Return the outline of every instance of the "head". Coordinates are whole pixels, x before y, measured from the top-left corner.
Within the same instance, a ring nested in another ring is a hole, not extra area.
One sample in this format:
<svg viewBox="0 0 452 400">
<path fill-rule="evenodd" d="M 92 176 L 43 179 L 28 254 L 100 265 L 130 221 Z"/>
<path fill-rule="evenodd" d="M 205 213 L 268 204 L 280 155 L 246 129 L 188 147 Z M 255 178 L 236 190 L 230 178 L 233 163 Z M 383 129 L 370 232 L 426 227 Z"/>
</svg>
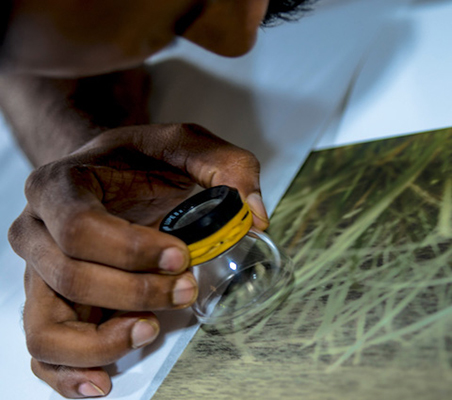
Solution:
<svg viewBox="0 0 452 400">
<path fill-rule="evenodd" d="M 292 19 L 294 13 L 303 12 L 310 0 L 136 0 L 127 2 L 122 0 L 12 0 L 12 9 L 2 50 L 3 66 L 12 70 L 52 76 L 80 76 L 93 75 L 136 66 L 172 42 L 176 37 L 181 36 L 206 49 L 220 55 L 233 57 L 243 55 L 251 49 L 255 41 L 258 28 L 264 23 L 274 23 L 277 18 Z"/>
</svg>

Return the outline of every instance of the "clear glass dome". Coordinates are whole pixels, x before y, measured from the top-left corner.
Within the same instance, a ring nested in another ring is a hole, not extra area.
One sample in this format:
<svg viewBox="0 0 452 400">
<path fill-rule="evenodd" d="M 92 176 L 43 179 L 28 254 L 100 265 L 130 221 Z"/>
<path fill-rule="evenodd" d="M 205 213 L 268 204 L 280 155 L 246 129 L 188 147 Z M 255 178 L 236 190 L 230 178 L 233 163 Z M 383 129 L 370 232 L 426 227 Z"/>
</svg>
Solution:
<svg viewBox="0 0 452 400">
<path fill-rule="evenodd" d="M 216 329 L 222 331 L 236 331 L 254 323 L 273 310 L 286 298 L 292 288 L 293 276 L 293 263 L 271 240 L 265 233 L 251 230 L 238 243 L 214 259 L 192 268 L 198 283 L 199 291 L 198 299 L 192 307 L 199 321 L 206 325 L 207 329 Z"/>
</svg>

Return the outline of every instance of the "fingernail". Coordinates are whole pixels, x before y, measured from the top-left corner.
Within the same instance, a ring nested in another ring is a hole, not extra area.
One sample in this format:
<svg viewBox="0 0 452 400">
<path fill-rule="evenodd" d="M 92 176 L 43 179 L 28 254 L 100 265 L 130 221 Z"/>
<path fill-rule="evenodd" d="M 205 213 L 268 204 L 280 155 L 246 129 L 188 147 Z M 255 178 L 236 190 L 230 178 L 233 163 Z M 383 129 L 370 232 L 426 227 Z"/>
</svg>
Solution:
<svg viewBox="0 0 452 400">
<path fill-rule="evenodd" d="M 158 335 L 160 330 L 159 325 L 155 321 L 146 319 L 139 319 L 134 325 L 131 332 L 132 348 L 136 349 L 147 345 L 153 342 Z"/>
<path fill-rule="evenodd" d="M 106 395 L 104 391 L 92 382 L 85 382 L 81 384 L 80 384 L 78 388 L 78 391 L 82 396 L 87 397 L 97 397 L 104 396 Z"/>
<path fill-rule="evenodd" d="M 253 214 L 261 220 L 268 224 L 268 217 L 262 198 L 260 194 L 257 193 L 253 193 L 247 197 L 247 202 L 250 207 Z"/>
<path fill-rule="evenodd" d="M 173 305 L 179 306 L 188 305 L 194 301 L 197 296 L 197 285 L 193 278 L 188 276 L 184 276 L 177 281 L 174 287 L 173 292 Z"/>
<path fill-rule="evenodd" d="M 178 272 L 185 268 L 188 264 L 188 259 L 184 252 L 180 249 L 176 247 L 171 247 L 162 251 L 159 262 L 159 268 L 166 271 L 174 272 Z"/>
</svg>

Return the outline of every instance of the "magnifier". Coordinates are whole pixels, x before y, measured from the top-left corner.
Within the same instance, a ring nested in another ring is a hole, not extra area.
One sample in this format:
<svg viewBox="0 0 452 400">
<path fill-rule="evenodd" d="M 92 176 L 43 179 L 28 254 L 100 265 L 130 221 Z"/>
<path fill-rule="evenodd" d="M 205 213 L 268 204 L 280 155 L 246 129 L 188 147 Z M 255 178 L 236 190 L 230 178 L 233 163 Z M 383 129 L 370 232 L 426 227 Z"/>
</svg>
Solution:
<svg viewBox="0 0 452 400">
<path fill-rule="evenodd" d="M 247 204 L 242 201 L 237 190 L 226 186 L 217 186 L 198 193 L 185 201 L 168 213 L 160 225 L 160 230 L 179 238 L 187 244 L 191 260 L 190 266 L 198 283 L 199 293 L 197 300 L 192 307 L 199 321 L 206 326 L 224 331 L 234 331 L 253 324 L 278 306 L 289 294 L 293 281 L 293 263 L 272 241 L 268 235 L 252 228 L 252 213 Z"/>
</svg>

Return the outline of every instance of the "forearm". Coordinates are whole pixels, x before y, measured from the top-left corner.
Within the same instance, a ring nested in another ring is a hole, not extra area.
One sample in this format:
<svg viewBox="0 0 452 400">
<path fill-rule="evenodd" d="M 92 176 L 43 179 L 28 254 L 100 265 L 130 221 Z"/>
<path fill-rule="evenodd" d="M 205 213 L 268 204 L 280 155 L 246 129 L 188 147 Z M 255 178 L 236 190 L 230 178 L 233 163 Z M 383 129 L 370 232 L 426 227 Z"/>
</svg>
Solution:
<svg viewBox="0 0 452 400">
<path fill-rule="evenodd" d="M 149 123 L 146 104 L 149 85 L 145 71 L 141 69 L 95 77 L 79 79 L 53 79 L 20 75 L 0 75 L 0 106 L 11 126 L 18 143 L 34 166 L 38 166 L 60 158 L 74 151 L 105 130 L 126 125 Z"/>
</svg>

